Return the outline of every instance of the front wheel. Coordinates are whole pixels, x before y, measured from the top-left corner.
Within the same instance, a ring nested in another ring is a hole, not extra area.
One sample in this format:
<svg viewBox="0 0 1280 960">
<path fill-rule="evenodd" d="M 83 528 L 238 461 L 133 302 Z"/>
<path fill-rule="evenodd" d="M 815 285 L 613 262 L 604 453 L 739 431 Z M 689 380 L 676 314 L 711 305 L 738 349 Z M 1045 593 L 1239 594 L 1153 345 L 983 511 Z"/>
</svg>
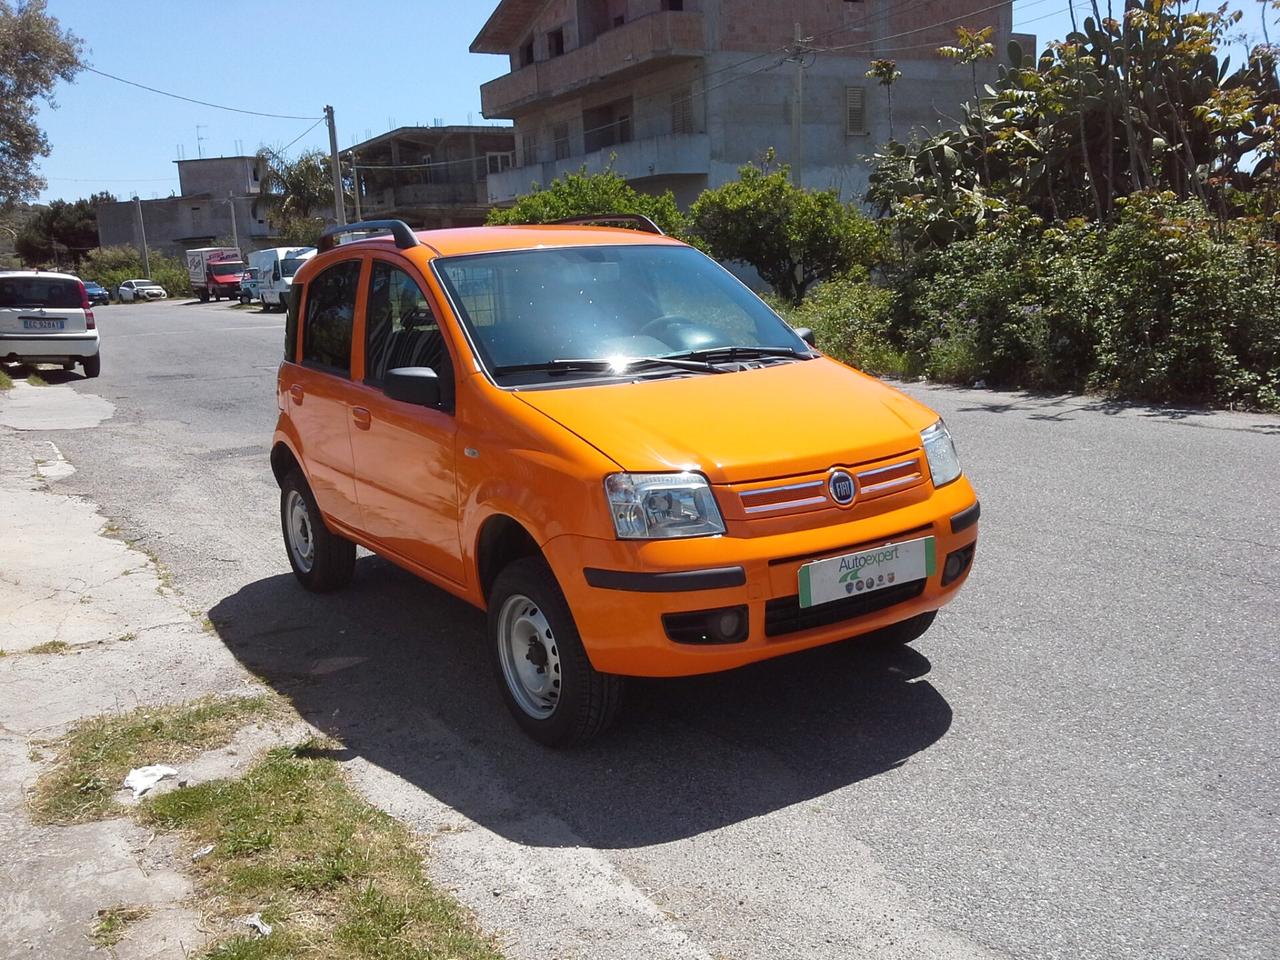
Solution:
<svg viewBox="0 0 1280 960">
<path fill-rule="evenodd" d="M 281 486 L 280 510 L 283 536 L 290 563 L 295 575 L 305 588 L 314 592 L 330 592 L 345 586 L 352 579 L 357 549 L 354 543 L 328 530 L 305 478 L 296 468 L 286 476 Z"/>
<path fill-rule="evenodd" d="M 488 635 L 496 673 L 508 707 L 517 723 L 531 738 L 547 746 L 556 747 L 587 742 L 602 733 L 614 721 L 622 702 L 623 678 L 595 671 L 583 646 L 569 608 L 551 569 L 541 557 L 528 557 L 514 561 L 499 574 L 490 593 L 488 608 Z"/>
</svg>

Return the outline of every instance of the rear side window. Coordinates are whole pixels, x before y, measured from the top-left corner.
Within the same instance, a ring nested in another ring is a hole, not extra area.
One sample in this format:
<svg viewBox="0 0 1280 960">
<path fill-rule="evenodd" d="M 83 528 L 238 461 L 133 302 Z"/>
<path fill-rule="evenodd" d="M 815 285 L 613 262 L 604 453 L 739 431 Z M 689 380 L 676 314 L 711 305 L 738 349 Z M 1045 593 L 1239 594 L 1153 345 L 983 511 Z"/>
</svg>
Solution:
<svg viewBox="0 0 1280 960">
<path fill-rule="evenodd" d="M 303 338 L 303 361 L 323 366 L 349 376 L 354 312 L 361 265 L 359 260 L 343 261 L 328 268 L 307 284 Z"/>
<path fill-rule="evenodd" d="M 300 284 L 292 285 L 287 295 L 287 309 L 284 358 L 287 362 L 297 362 L 297 356 L 298 306 L 304 294 L 304 287 Z"/>
<path fill-rule="evenodd" d="M 28 277 L 0 277 L 0 308 L 53 308 L 60 309 L 77 308 L 82 306 L 78 283 L 58 278 Z"/>
<path fill-rule="evenodd" d="M 403 367 L 431 367 L 444 380 L 452 371 L 440 326 L 427 297 L 408 273 L 384 261 L 375 260 L 372 269 L 366 314 L 365 383 L 381 385 L 387 370 Z"/>
</svg>

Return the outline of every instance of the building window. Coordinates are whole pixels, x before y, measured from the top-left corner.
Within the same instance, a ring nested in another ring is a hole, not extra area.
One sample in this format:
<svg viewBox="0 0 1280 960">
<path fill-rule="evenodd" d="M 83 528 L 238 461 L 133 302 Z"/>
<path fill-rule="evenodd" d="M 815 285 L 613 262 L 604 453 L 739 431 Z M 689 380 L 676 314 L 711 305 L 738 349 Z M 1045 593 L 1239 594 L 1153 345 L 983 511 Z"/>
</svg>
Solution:
<svg viewBox="0 0 1280 960">
<path fill-rule="evenodd" d="M 684 4 L 683 0 L 662 0 L 662 9 L 665 11 L 684 11 Z"/>
<path fill-rule="evenodd" d="M 562 123 L 553 125 L 554 154 L 556 160 L 560 160 L 567 159 L 570 155 L 569 127 L 567 123 Z"/>
<path fill-rule="evenodd" d="M 564 28 L 558 28 L 558 29 L 551 31 L 547 34 L 548 57 L 553 58 L 558 57 L 563 55 L 565 51 Z"/>
<path fill-rule="evenodd" d="M 692 89 L 687 88 L 672 93 L 671 100 L 672 134 L 694 134 L 693 107 Z"/>
<path fill-rule="evenodd" d="M 202 212 L 200 207 L 191 207 L 191 220 L 193 229 L 198 229 L 201 225 L 201 218 Z"/>
<path fill-rule="evenodd" d="M 623 26 L 625 23 L 625 15 L 618 15 L 613 18 L 612 22 L 612 26 L 615 28 Z"/>
<path fill-rule="evenodd" d="M 632 141 L 632 100 L 628 98 L 583 111 L 584 151 L 589 154 L 613 145 Z"/>
<path fill-rule="evenodd" d="M 867 133 L 867 123 L 865 97 L 865 88 L 861 86 L 846 87 L 846 133 L 850 136 L 863 135 Z"/>
<path fill-rule="evenodd" d="M 524 67 L 530 65 L 534 62 L 534 42 L 531 37 L 520 47 L 518 59 L 519 66 Z"/>
<path fill-rule="evenodd" d="M 526 166 L 531 165 L 537 162 L 537 138 L 536 134 L 525 134 L 522 138 L 522 164 Z"/>
<path fill-rule="evenodd" d="M 509 152 L 488 152 L 486 156 L 487 174 L 494 174 L 500 173 L 508 169 L 512 166 L 512 154 Z"/>
</svg>

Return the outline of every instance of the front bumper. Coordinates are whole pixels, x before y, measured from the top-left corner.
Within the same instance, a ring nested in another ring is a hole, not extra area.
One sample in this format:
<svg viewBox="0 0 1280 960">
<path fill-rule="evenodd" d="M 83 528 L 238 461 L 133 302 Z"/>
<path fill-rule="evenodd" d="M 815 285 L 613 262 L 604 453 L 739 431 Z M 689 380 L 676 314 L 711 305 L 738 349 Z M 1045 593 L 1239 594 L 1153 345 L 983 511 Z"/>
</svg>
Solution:
<svg viewBox="0 0 1280 960">
<path fill-rule="evenodd" d="M 95 330 L 61 335 L 39 334 L 0 334 L 0 361 L 27 360 L 41 362 L 61 362 L 95 356 L 99 351 L 99 337 Z"/>
<path fill-rule="evenodd" d="M 951 600 L 967 578 L 977 538 L 977 499 L 964 477 L 922 499 L 875 515 L 826 526 L 753 537 L 722 536 L 682 540 L 632 542 L 565 535 L 551 540 L 543 548 L 563 589 L 592 664 L 602 672 L 638 676 L 679 676 L 714 672 L 860 635 L 935 610 Z M 925 580 L 801 610 L 797 597 L 799 567 L 812 561 L 868 549 L 887 542 L 933 535 L 936 542 L 936 571 Z M 711 644 L 672 641 L 664 615 L 733 609 L 746 609 L 749 622 L 743 640 Z M 945 560 L 957 552 L 965 559 L 958 575 L 948 576 Z"/>
</svg>

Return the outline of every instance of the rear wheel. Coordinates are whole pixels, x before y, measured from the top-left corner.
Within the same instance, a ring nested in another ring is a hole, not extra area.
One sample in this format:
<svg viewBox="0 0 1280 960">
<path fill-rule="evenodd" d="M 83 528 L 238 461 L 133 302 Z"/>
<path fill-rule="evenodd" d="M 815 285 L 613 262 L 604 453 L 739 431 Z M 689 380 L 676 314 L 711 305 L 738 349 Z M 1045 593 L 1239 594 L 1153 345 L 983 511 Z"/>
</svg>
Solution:
<svg viewBox="0 0 1280 960">
<path fill-rule="evenodd" d="M 345 586 L 353 576 L 356 551 L 354 543 L 328 530 L 305 478 L 296 468 L 286 476 L 281 487 L 281 518 L 283 537 L 292 569 L 303 586 L 314 592 L 329 592 Z"/>
<path fill-rule="evenodd" d="M 95 353 L 92 357 L 85 358 L 82 362 L 83 371 L 86 378 L 95 378 L 99 376 L 101 365 L 100 353 Z"/>
<path fill-rule="evenodd" d="M 550 568 L 541 557 L 527 557 L 512 562 L 498 575 L 490 594 L 488 609 L 488 635 L 495 668 L 507 706 L 516 721 L 532 739 L 551 747 L 583 743 L 599 735 L 614 721 L 622 702 L 623 678 L 595 671 L 585 651 L 567 603 Z"/>
<path fill-rule="evenodd" d="M 207 289 L 199 291 L 198 295 L 201 302 L 206 304 L 209 300 L 209 293 Z"/>
</svg>

